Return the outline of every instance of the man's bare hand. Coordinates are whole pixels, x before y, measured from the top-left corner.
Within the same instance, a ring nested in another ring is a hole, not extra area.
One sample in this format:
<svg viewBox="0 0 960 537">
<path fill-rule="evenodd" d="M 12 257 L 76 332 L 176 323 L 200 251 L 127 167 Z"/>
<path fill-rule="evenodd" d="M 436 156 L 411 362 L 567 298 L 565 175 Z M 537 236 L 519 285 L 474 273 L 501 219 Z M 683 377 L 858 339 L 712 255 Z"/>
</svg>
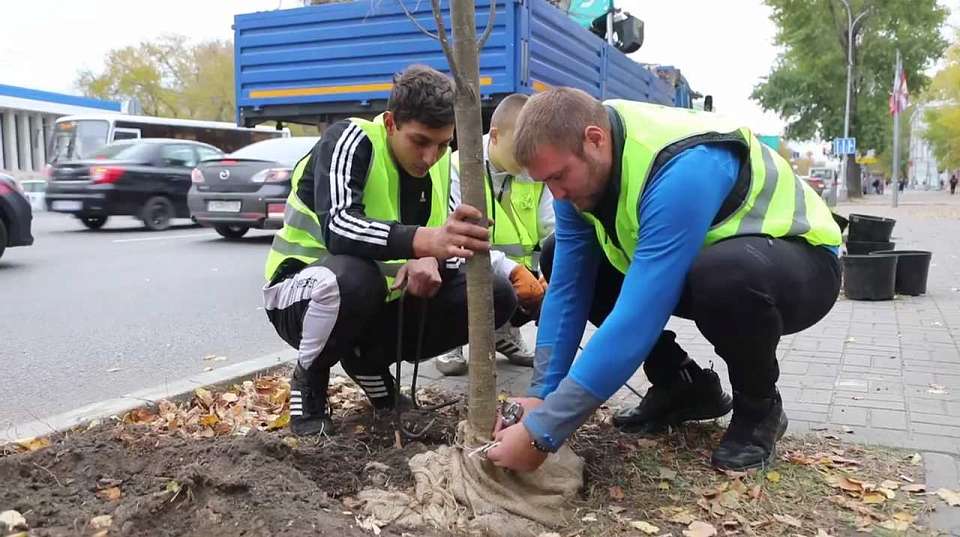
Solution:
<svg viewBox="0 0 960 537">
<path fill-rule="evenodd" d="M 532 397 L 512 397 L 507 400 L 520 404 L 523 408 L 524 416 L 538 407 L 543 403 L 543 399 Z M 499 433 L 502 428 L 501 420 L 498 415 L 498 419 L 495 420 L 493 435 L 494 437 Z"/>
<path fill-rule="evenodd" d="M 457 207 L 455 211 L 449 215 L 447 221 L 439 228 L 420 227 L 416 232 L 413 243 L 414 254 L 419 258 L 426 257 L 432 257 L 442 260 L 458 257 L 469 258 L 476 252 L 488 251 L 490 247 L 489 239 L 490 231 L 482 225 L 475 223 L 481 221 L 482 216 L 479 210 L 469 205 L 464 204 Z"/>
<path fill-rule="evenodd" d="M 406 288 L 406 292 L 414 296 L 422 298 L 431 298 L 436 295 L 441 286 L 442 282 L 439 271 L 438 260 L 432 256 L 418 259 L 410 260 L 400 268 L 394 282 L 392 290 Z"/>
</svg>

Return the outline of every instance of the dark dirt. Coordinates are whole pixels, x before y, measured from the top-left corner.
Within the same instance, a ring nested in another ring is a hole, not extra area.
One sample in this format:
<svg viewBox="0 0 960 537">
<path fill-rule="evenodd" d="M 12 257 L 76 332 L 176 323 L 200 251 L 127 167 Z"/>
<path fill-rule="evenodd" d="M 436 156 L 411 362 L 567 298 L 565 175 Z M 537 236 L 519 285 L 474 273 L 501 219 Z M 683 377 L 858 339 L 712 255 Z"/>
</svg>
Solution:
<svg viewBox="0 0 960 537">
<path fill-rule="evenodd" d="M 203 439 L 183 438 L 158 433 L 143 426 L 103 426 L 84 432 L 58 436 L 48 448 L 0 457 L 0 511 L 11 509 L 21 512 L 28 522 L 31 536 L 70 536 L 98 534 L 88 523 L 94 516 L 113 515 L 108 535 L 151 536 L 206 536 L 335 535 L 345 537 L 373 534 L 358 528 L 354 515 L 341 501 L 364 487 L 405 488 L 413 484 L 406 460 L 432 445 L 451 442 L 458 416 L 452 407 L 442 412 L 423 438 L 396 450 L 393 419 L 387 415 L 376 420 L 367 411 L 340 419 L 338 436 L 308 443 L 275 433 L 254 431 L 246 435 Z M 120 498 L 109 500 L 112 487 L 119 487 Z M 400 530 L 384 529 L 382 535 L 401 535 Z M 434 535 L 418 529 L 414 535 Z M 424 426 L 433 416 L 419 420 Z M 382 464 L 369 469 L 371 461 Z"/>
<path fill-rule="evenodd" d="M 433 413 L 407 414 L 417 430 L 433 421 L 423 437 L 396 448 L 393 414 L 374 416 L 368 406 L 354 402 L 337 411 L 337 436 L 309 441 L 290 437 L 283 431 L 199 438 L 124 421 L 54 436 L 49 447 L 23 453 L 0 453 L 0 511 L 16 510 L 27 519 L 30 536 L 213 536 L 334 535 L 341 537 L 372 536 L 375 532 L 358 526 L 356 492 L 365 488 L 409 490 L 413 481 L 407 463 L 410 457 L 438 444 L 453 444 L 456 425 L 464 416 L 463 403 Z M 709 455 L 723 430 L 715 424 L 693 424 L 651 440 L 620 434 L 606 422 L 609 409 L 603 409 L 572 440 L 572 448 L 585 459 L 585 490 L 574 506 L 576 522 L 559 534 L 589 537 L 638 535 L 637 521 L 652 522 L 664 533 L 681 534 L 693 519 L 715 526 L 719 535 L 776 536 L 794 534 L 850 535 L 865 525 L 891 524 L 895 515 L 910 519 L 908 535 L 918 535 L 926 503 L 919 497 L 898 490 L 895 498 L 875 506 L 861 503 L 860 495 L 843 494 L 825 478 L 846 476 L 874 484 L 886 480 L 923 483 L 920 468 L 901 452 L 856 446 L 821 438 L 784 438 L 776 479 L 762 472 L 730 477 L 709 467 Z M 451 535 L 442 532 L 386 526 L 380 534 L 389 537 Z M 93 528 L 91 520 L 104 514 L 113 517 L 108 530 Z M 847 507 L 837 507 L 836 498 L 847 501 Z"/>
</svg>

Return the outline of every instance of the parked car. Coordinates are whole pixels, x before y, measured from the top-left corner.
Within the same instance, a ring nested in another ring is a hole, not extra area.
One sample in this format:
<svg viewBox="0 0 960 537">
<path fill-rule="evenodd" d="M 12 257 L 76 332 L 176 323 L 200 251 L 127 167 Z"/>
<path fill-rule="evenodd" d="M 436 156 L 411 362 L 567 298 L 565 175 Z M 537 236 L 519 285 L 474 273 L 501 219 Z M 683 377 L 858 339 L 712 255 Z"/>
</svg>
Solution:
<svg viewBox="0 0 960 537">
<path fill-rule="evenodd" d="M 5 174 L 0 174 L 0 258 L 7 247 L 30 246 L 34 240 L 31 233 L 32 211 L 29 202 L 14 178 Z"/>
<path fill-rule="evenodd" d="M 830 168 L 822 167 L 812 167 L 809 171 L 809 175 L 805 178 L 808 184 L 815 190 L 817 194 L 822 196 L 824 190 L 833 185 L 833 181 L 836 177 L 836 172 Z"/>
<path fill-rule="evenodd" d="M 46 194 L 46 203 L 49 210 L 75 215 L 89 229 L 100 229 L 110 216 L 125 215 L 134 216 L 142 220 L 149 230 L 162 230 L 168 228 L 173 218 L 186 218 L 190 216 L 186 198 L 191 184 L 190 179 L 191 171 L 201 160 L 221 157 L 224 153 L 214 146 L 188 140 L 168 139 L 131 139 L 107 145 L 92 153 L 88 160 L 59 162 L 53 167 Z"/>
<path fill-rule="evenodd" d="M 310 152 L 319 137 L 291 137 L 266 140 L 251 144 L 219 159 L 203 161 L 192 173 L 193 186 L 188 194 L 188 203 L 192 217 L 199 223 L 212 227 L 225 239 L 239 239 L 251 228 L 266 229 L 277 229 L 282 226 L 286 200 L 291 188 L 290 177 L 297 161 Z"/>
<path fill-rule="evenodd" d="M 45 194 L 47 186 L 47 180 L 42 180 L 32 179 L 30 180 L 22 180 L 20 184 L 25 195 L 29 201 L 33 211 L 45 211 Z"/>
</svg>

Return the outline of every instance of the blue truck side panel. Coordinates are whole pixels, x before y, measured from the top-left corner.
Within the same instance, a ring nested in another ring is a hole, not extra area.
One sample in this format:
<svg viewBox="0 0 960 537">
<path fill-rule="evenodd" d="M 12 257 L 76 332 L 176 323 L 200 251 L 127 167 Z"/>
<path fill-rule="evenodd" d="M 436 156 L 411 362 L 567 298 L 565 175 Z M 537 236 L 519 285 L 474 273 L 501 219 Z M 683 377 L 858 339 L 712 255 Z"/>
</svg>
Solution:
<svg viewBox="0 0 960 537">
<path fill-rule="evenodd" d="M 378 112 L 384 108 L 393 75 L 414 63 L 425 64 L 448 73 L 448 65 L 438 42 L 425 34 L 407 17 L 399 0 L 358 0 L 347 3 L 337 3 L 239 15 L 235 17 L 235 70 L 238 123 L 248 125 L 270 119 L 317 121 L 350 115 Z M 494 29 L 480 54 L 481 95 L 489 106 L 510 93 L 531 93 L 556 85 L 576 86 L 599 98 L 624 98 L 674 105 L 676 90 L 645 66 L 634 62 L 544 0 L 477 0 L 477 34 L 486 28 L 491 1 L 497 6 Z M 437 31 L 429 1 L 403 0 L 420 26 L 431 32 Z M 450 29 L 449 2 L 445 0 L 441 4 L 445 26 Z"/>
</svg>

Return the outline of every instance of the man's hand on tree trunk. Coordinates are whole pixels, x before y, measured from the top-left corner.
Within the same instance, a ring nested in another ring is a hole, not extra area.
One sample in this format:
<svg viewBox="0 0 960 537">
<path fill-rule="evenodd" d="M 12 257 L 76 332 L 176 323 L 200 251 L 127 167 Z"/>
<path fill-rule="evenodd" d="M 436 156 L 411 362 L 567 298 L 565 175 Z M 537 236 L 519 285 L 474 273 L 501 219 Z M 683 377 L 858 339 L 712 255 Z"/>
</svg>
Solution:
<svg viewBox="0 0 960 537">
<path fill-rule="evenodd" d="M 455 211 L 449 215 L 447 221 L 439 228 L 422 227 L 418 228 L 414 236 L 413 245 L 414 255 L 419 258 L 426 257 L 432 257 L 442 260 L 458 257 L 469 258 L 476 252 L 488 251 L 490 247 L 489 239 L 490 233 L 486 226 L 478 223 L 482 221 L 482 214 L 477 208 L 462 203 Z"/>
</svg>

